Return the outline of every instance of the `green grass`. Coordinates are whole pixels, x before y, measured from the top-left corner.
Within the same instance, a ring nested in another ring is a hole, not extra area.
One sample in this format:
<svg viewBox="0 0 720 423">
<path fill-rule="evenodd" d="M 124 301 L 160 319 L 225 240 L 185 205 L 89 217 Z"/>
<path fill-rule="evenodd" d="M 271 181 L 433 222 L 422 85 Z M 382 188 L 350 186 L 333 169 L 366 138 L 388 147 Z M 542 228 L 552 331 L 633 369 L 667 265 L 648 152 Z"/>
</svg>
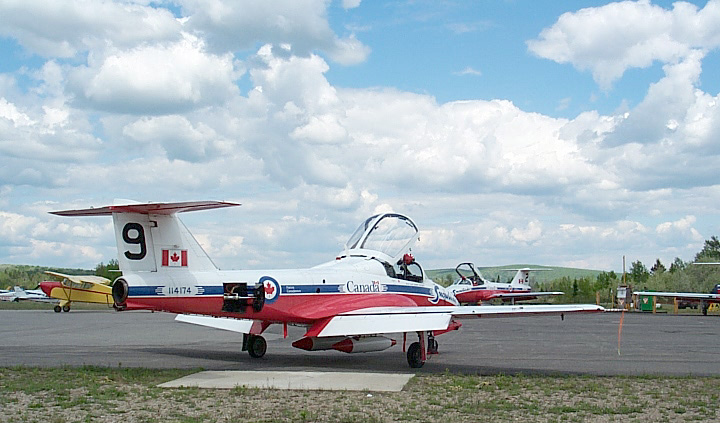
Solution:
<svg viewBox="0 0 720 423">
<path fill-rule="evenodd" d="M 50 368 L 0 368 L 0 391 L 4 412 L 0 417 L 0 422 L 103 422 L 109 419 L 136 422 L 219 423 L 240 421 L 257 422 L 412 422 L 519 421 L 546 422 L 623 421 L 635 422 L 656 421 L 718 421 L 720 417 L 717 404 L 720 387 L 720 377 L 615 377 L 512 375 L 475 376 L 449 373 L 415 376 L 401 393 L 384 393 L 341 391 L 296 391 L 243 388 L 212 390 L 193 388 L 161 389 L 157 384 L 186 375 L 193 371 L 88 367 L 48 369 Z"/>
</svg>

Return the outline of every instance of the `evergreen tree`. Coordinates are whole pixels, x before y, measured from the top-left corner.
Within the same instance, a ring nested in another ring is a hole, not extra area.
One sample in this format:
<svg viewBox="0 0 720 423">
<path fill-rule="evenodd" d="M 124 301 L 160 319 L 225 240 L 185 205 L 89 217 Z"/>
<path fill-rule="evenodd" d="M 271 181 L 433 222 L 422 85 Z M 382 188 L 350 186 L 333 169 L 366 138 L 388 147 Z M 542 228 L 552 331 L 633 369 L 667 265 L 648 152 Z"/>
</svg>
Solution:
<svg viewBox="0 0 720 423">
<path fill-rule="evenodd" d="M 678 257 L 676 257 L 670 267 L 669 271 L 674 274 L 676 272 L 684 270 L 686 266 L 685 262 L 683 262 L 683 260 Z"/>
<path fill-rule="evenodd" d="M 653 275 L 657 274 L 661 274 L 665 272 L 666 270 L 665 266 L 661 263 L 660 259 L 658 258 L 655 263 L 651 268 L 650 271 Z"/>
<path fill-rule="evenodd" d="M 635 286 L 640 286 L 646 284 L 650 276 L 650 274 L 644 264 L 639 260 L 632 263 L 628 276 L 629 278 Z"/>
<path fill-rule="evenodd" d="M 122 274 L 119 271 L 119 262 L 115 259 L 111 259 L 107 265 L 102 262 L 97 265 L 95 269 L 95 275 L 104 277 L 112 281 L 113 281 Z"/>
<path fill-rule="evenodd" d="M 720 240 L 716 236 L 712 236 L 710 240 L 705 240 L 704 246 L 702 250 L 696 254 L 695 258 L 695 262 L 720 262 Z"/>
</svg>

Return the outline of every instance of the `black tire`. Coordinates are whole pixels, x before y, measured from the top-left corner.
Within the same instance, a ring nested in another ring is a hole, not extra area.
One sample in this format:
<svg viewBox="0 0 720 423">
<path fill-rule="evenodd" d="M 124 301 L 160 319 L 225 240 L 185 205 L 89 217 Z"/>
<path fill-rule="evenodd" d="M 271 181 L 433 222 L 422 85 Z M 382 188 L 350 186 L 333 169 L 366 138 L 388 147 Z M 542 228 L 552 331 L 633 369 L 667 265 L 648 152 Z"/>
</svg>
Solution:
<svg viewBox="0 0 720 423">
<path fill-rule="evenodd" d="M 432 339 L 428 339 L 428 352 L 433 354 L 437 354 L 438 352 L 439 345 L 437 341 L 438 340 Z"/>
<path fill-rule="evenodd" d="M 54 306 L 54 312 L 59 313 L 60 313 L 62 309 L 61 308 L 59 305 L 55 305 L 57 306 Z"/>
<path fill-rule="evenodd" d="M 266 352 L 267 348 L 267 344 L 265 340 L 262 336 L 250 335 L 248 342 L 248 352 L 251 357 L 256 358 L 260 358 L 264 356 Z"/>
<path fill-rule="evenodd" d="M 70 310 L 70 306 L 68 305 L 66 305 L 62 307 L 62 311 L 65 312 L 69 312 Z"/>
<path fill-rule="evenodd" d="M 407 351 L 407 359 L 408 363 L 411 368 L 420 368 L 425 364 L 422 360 L 422 353 L 421 348 L 419 342 L 413 342 L 409 347 Z"/>
</svg>

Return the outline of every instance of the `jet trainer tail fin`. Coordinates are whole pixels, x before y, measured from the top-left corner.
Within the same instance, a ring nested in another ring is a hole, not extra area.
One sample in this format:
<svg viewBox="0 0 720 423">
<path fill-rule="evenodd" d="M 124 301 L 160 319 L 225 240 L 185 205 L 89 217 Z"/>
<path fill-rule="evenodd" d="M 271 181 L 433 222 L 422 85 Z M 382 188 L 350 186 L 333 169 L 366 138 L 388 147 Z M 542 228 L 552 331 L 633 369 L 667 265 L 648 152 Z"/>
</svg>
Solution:
<svg viewBox="0 0 720 423">
<path fill-rule="evenodd" d="M 529 276 L 530 272 L 537 271 L 549 271 L 554 269 L 542 268 L 523 268 L 519 269 L 503 269 L 509 271 L 517 271 L 511 282 L 512 288 L 521 288 L 530 289 L 530 280 Z"/>
<path fill-rule="evenodd" d="M 235 206 L 241 204 L 225 202 L 206 201 L 202 202 L 154 203 L 116 205 L 99 208 L 50 212 L 60 216 L 87 216 L 112 215 L 114 224 L 120 269 L 123 273 L 144 272 L 209 271 L 218 270 L 204 250 L 178 217 L 177 213 Z"/>
</svg>

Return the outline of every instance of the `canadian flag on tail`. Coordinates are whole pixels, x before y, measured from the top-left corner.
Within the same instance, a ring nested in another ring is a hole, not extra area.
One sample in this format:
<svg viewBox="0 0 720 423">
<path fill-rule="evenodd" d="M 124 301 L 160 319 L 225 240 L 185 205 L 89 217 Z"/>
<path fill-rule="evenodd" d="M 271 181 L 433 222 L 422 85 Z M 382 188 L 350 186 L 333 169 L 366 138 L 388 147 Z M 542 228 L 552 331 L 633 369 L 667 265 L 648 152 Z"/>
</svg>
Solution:
<svg viewBox="0 0 720 423">
<path fill-rule="evenodd" d="M 162 266 L 175 267 L 188 267 L 188 259 L 187 250 L 171 249 L 162 249 Z"/>
</svg>

